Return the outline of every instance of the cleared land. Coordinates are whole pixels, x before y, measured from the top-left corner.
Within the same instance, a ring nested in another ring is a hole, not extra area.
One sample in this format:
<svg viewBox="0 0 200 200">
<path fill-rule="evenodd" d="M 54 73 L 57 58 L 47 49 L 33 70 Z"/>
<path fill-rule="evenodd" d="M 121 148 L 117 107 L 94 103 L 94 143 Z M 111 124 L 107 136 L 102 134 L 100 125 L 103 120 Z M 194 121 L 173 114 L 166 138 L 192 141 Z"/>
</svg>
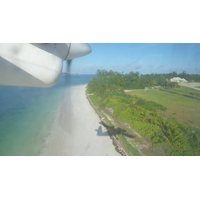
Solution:
<svg viewBox="0 0 200 200">
<path fill-rule="evenodd" d="M 197 127 L 200 128 L 200 100 L 172 93 L 164 91 L 152 89 L 150 89 L 145 92 L 144 88 L 143 90 L 139 89 L 140 90 L 136 90 L 129 92 L 129 94 L 134 95 L 135 95 L 149 101 L 153 101 L 167 107 L 167 111 L 163 112 L 162 110 L 161 114 L 166 117 L 170 117 L 172 116 L 183 122 L 185 122 L 189 123 L 189 124 Z M 184 87 L 181 89 L 181 88 L 178 90 L 183 90 L 187 90 L 188 93 L 193 93 L 194 89 L 187 88 L 185 89 Z M 199 96 L 200 94 L 199 90 L 198 92 Z"/>
</svg>

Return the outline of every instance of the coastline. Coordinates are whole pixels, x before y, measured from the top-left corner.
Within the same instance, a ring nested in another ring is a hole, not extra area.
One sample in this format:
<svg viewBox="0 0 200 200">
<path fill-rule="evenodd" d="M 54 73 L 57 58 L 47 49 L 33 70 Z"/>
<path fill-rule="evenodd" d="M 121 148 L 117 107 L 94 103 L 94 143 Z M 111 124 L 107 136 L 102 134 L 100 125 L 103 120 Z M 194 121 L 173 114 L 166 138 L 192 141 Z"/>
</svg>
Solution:
<svg viewBox="0 0 200 200">
<path fill-rule="evenodd" d="M 90 104 L 86 96 L 86 88 L 87 84 L 84 85 L 74 86 L 67 88 L 63 95 L 62 101 L 59 105 L 52 125 L 48 138 L 46 138 L 44 147 L 41 149 L 39 154 L 45 156 L 117 156 L 121 155 L 115 150 L 106 128 L 102 125 L 98 115 Z"/>
<path fill-rule="evenodd" d="M 104 111 L 99 112 L 98 110 L 92 102 L 88 96 L 92 94 L 86 94 L 88 100 L 91 106 L 92 106 L 96 113 L 99 117 L 101 121 L 101 123 L 106 129 L 112 141 L 112 143 L 115 147 L 115 150 L 120 154 L 123 156 L 128 156 L 128 154 L 120 143 L 118 139 L 115 135 L 115 131 L 113 131 L 113 129 L 106 124 L 107 119 L 108 120 L 111 121 L 111 120 L 107 114 L 105 113 L 102 112 Z"/>
</svg>

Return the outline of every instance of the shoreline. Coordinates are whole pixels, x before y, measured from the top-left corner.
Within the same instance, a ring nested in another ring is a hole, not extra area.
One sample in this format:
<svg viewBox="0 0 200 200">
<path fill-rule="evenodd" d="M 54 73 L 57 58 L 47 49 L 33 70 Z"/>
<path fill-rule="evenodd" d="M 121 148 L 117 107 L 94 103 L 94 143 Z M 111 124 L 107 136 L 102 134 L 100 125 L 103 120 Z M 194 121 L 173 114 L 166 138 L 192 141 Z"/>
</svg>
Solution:
<svg viewBox="0 0 200 200">
<path fill-rule="evenodd" d="M 113 146 L 114 146 L 116 151 L 123 156 L 128 156 L 128 154 L 120 143 L 116 137 L 109 128 L 110 127 L 106 124 L 105 119 L 103 116 L 102 118 L 99 112 L 98 112 L 96 107 L 94 105 L 90 99 L 89 97 L 88 99 L 88 95 L 92 95 L 91 94 L 87 94 L 86 92 L 86 96 L 90 104 L 93 108 L 101 121 L 102 125 L 106 128 L 110 137 L 112 141 Z"/>
<path fill-rule="evenodd" d="M 61 103 L 59 105 L 56 112 L 54 121 L 53 121 L 50 133 L 46 142 L 45 147 L 40 151 L 40 155 L 47 156 L 111 156 L 121 156 L 115 149 L 109 136 L 107 129 L 102 125 L 98 115 L 90 104 L 87 98 L 86 93 L 86 88 L 87 84 L 82 85 L 74 86 L 67 88 L 64 92 Z"/>
</svg>

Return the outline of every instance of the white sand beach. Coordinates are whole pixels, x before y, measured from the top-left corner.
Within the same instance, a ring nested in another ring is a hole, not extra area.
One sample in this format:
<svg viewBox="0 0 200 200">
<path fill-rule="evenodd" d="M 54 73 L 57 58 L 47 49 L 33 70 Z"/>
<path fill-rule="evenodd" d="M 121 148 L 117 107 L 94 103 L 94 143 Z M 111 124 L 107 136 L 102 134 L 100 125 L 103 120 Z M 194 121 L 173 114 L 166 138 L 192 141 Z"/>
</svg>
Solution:
<svg viewBox="0 0 200 200">
<path fill-rule="evenodd" d="M 90 104 L 86 97 L 85 90 L 87 85 L 83 85 L 79 86 L 74 86 L 67 89 L 62 101 L 59 106 L 58 111 L 52 124 L 51 131 L 49 136 L 45 143 L 45 147 L 41 151 L 40 155 L 56 156 L 119 156 L 120 154 L 116 151 L 111 139 L 108 134 L 106 129 L 100 123 L 99 117 Z"/>
</svg>

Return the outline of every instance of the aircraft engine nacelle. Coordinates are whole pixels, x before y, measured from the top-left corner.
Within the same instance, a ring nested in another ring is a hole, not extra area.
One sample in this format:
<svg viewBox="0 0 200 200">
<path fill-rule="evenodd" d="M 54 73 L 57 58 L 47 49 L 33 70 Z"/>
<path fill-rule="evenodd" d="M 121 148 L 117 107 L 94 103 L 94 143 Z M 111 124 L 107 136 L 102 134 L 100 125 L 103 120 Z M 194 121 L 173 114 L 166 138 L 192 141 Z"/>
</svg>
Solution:
<svg viewBox="0 0 200 200">
<path fill-rule="evenodd" d="M 58 80 L 61 74 L 62 70 L 62 64 L 63 60 L 69 60 L 83 56 L 88 55 L 91 51 L 90 46 L 86 44 L 74 43 L 39 43 L 29 44 L 21 43 L 23 44 L 15 43 L 0 43 L 0 85 L 24 86 L 35 87 L 48 87 L 54 85 Z"/>
</svg>

